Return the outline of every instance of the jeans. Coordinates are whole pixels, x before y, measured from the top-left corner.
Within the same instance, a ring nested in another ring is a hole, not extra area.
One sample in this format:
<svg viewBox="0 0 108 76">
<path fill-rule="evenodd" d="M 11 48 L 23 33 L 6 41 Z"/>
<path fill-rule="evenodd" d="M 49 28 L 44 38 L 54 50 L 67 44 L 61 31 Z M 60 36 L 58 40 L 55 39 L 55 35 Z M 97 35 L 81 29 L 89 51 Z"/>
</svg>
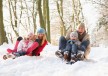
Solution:
<svg viewBox="0 0 108 76">
<path fill-rule="evenodd" d="M 65 52 L 62 50 L 66 48 L 67 39 L 66 41 L 66 38 L 63 36 L 61 36 L 59 40 L 59 50 L 61 50 L 61 52 Z"/>
<path fill-rule="evenodd" d="M 14 53 L 13 54 L 17 57 L 21 56 L 26 55 L 26 52 L 24 51 L 19 51 Z"/>
<path fill-rule="evenodd" d="M 81 50 L 85 52 L 87 48 L 87 47 L 90 43 L 90 41 L 88 40 L 86 40 L 82 42 L 80 46 L 80 50 Z"/>
<path fill-rule="evenodd" d="M 66 48 L 65 47 L 64 51 L 67 51 L 72 54 L 77 54 L 78 50 L 78 46 L 75 44 L 73 44 L 67 43 Z"/>
</svg>

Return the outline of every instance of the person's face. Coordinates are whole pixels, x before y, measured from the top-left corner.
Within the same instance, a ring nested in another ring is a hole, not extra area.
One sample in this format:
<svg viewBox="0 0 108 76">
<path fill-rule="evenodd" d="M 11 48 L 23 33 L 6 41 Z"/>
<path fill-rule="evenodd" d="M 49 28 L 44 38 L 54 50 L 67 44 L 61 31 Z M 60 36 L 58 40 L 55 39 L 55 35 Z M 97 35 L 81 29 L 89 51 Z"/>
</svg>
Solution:
<svg viewBox="0 0 108 76">
<path fill-rule="evenodd" d="M 43 38 L 44 34 L 40 33 L 38 33 L 38 38 L 41 39 Z"/>
<path fill-rule="evenodd" d="M 31 40 L 33 39 L 34 35 L 28 35 L 28 39 Z"/>
<path fill-rule="evenodd" d="M 75 36 L 71 36 L 70 39 L 72 40 L 76 40 L 78 38 Z"/>
<path fill-rule="evenodd" d="M 80 34 L 81 35 L 85 32 L 85 28 L 81 27 L 80 26 L 77 30 Z"/>
</svg>

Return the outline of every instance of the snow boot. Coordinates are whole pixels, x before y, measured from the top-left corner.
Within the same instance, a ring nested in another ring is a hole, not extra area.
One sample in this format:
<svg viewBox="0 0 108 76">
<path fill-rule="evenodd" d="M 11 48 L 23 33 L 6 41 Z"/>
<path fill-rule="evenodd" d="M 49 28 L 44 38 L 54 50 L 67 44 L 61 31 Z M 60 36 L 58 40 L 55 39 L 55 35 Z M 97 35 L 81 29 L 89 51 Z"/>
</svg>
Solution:
<svg viewBox="0 0 108 76">
<path fill-rule="evenodd" d="M 3 56 L 4 61 L 5 60 L 9 58 L 15 59 L 15 55 L 11 54 L 7 54 Z"/>
<path fill-rule="evenodd" d="M 82 51 L 78 51 L 77 57 L 76 55 L 78 61 L 83 60 L 84 60 L 84 52 Z"/>
<path fill-rule="evenodd" d="M 71 52 L 71 60 L 65 64 L 74 64 L 76 61 L 76 54 L 72 54 Z"/>
<path fill-rule="evenodd" d="M 3 55 L 3 59 L 5 60 L 8 59 L 6 55 Z"/>
<path fill-rule="evenodd" d="M 55 52 L 55 55 L 60 58 L 63 58 L 63 55 L 61 51 L 59 50 Z"/>
<path fill-rule="evenodd" d="M 67 61 L 68 61 L 69 55 L 68 57 L 69 52 L 67 51 L 65 51 L 64 54 L 64 60 Z"/>
</svg>

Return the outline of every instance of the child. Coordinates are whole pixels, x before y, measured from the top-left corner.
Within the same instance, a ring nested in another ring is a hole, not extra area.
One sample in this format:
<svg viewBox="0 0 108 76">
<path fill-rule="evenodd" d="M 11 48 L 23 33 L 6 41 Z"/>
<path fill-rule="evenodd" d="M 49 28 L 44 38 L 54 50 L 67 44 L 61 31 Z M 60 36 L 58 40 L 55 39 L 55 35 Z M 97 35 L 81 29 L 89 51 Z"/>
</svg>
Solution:
<svg viewBox="0 0 108 76">
<path fill-rule="evenodd" d="M 70 36 L 70 40 L 67 41 L 66 48 L 64 50 L 64 59 L 68 61 L 69 56 L 71 56 L 71 59 L 69 63 L 72 64 L 76 62 L 77 60 L 81 58 L 84 53 L 84 52 L 80 50 L 80 45 L 81 43 L 78 39 L 78 33 L 76 32 L 71 32 Z"/>
<path fill-rule="evenodd" d="M 21 56 L 26 55 L 27 50 L 33 43 L 33 41 L 28 38 L 25 37 L 24 40 L 21 40 L 18 46 L 17 52 L 13 53 L 14 56 L 17 57 Z M 29 35 L 30 35 L 30 34 L 29 33 Z"/>
<path fill-rule="evenodd" d="M 28 49 L 33 43 L 35 41 L 32 40 L 34 35 L 33 33 L 29 33 L 28 36 L 29 37 L 24 37 L 24 39 L 19 42 L 17 49 L 17 51 L 12 53 L 13 54 L 8 54 L 3 56 L 3 59 L 6 60 L 8 58 L 15 58 L 21 56 L 26 55 L 26 53 Z"/>
</svg>

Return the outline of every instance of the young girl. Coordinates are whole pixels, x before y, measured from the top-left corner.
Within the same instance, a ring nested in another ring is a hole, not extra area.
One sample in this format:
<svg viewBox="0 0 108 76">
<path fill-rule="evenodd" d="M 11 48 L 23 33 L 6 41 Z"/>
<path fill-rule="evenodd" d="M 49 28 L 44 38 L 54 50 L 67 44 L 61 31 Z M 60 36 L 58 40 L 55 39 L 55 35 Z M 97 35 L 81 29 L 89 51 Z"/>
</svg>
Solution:
<svg viewBox="0 0 108 76">
<path fill-rule="evenodd" d="M 26 55 L 26 53 L 28 49 L 33 43 L 34 41 L 33 40 L 34 34 L 33 33 L 29 33 L 28 36 L 29 37 L 24 37 L 24 39 L 23 40 L 19 40 L 21 41 L 16 45 L 18 46 L 14 45 L 18 48 L 16 48 L 16 51 L 12 52 L 14 51 L 10 51 L 9 53 L 6 54 L 8 55 L 4 55 L 3 58 L 5 60 L 8 58 L 15 58 L 21 56 Z"/>
<path fill-rule="evenodd" d="M 29 37 L 26 37 L 22 40 L 20 42 L 17 49 L 17 52 L 16 52 L 12 54 L 16 57 L 22 56 L 27 54 L 26 53 L 29 47 L 31 47 L 31 46 L 33 43 L 34 42 L 33 39 L 34 34 L 33 33 L 29 33 L 28 36 Z"/>
</svg>

